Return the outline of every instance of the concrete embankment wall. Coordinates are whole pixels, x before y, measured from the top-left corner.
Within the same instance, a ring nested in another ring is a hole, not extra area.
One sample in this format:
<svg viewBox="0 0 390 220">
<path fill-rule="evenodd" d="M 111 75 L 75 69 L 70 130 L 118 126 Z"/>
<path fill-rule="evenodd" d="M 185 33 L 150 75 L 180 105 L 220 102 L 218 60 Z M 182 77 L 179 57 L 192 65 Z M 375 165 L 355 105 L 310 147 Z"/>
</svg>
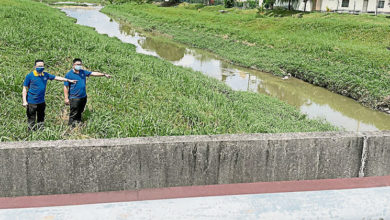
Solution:
<svg viewBox="0 0 390 220">
<path fill-rule="evenodd" d="M 54 194 L 130 190 L 136 189 L 179 186 L 236 183 L 267 181 L 321 179 L 390 175 L 390 131 L 383 132 L 343 132 L 264 134 L 199 136 L 160 137 L 140 138 L 58 141 L 24 142 L 0 142 L 0 197 Z"/>
</svg>

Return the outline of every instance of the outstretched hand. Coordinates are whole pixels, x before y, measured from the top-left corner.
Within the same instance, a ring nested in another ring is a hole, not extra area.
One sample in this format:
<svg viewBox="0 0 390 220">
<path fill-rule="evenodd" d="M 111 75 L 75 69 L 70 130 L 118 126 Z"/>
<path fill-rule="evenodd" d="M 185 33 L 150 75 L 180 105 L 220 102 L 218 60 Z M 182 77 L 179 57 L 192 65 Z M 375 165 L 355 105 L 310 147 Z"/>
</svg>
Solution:
<svg viewBox="0 0 390 220">
<path fill-rule="evenodd" d="M 108 74 L 104 74 L 105 77 L 107 78 L 111 78 L 112 76 Z"/>
<path fill-rule="evenodd" d="M 75 83 L 79 80 L 72 80 L 68 79 L 68 82 L 71 83 Z"/>
</svg>

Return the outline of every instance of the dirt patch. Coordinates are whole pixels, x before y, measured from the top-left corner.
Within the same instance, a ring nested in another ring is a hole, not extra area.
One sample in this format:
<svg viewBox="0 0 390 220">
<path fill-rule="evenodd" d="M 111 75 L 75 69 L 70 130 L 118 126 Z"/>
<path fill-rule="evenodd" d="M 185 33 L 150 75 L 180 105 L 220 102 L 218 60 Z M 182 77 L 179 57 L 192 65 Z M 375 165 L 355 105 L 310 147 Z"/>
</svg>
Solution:
<svg viewBox="0 0 390 220">
<path fill-rule="evenodd" d="M 242 43 L 248 46 L 252 46 L 251 47 L 256 45 L 256 43 L 251 43 L 246 41 L 242 41 Z"/>
</svg>

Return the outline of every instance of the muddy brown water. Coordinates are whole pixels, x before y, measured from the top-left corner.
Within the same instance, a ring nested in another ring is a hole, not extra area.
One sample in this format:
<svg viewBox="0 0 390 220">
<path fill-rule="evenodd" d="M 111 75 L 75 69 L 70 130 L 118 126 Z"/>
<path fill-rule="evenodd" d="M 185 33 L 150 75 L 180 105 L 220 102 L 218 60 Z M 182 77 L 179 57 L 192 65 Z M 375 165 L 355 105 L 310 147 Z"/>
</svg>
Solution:
<svg viewBox="0 0 390 220">
<path fill-rule="evenodd" d="M 99 34 L 106 34 L 111 37 L 116 37 L 125 43 L 130 43 L 136 46 L 136 52 L 159 57 L 162 59 L 169 61 L 175 65 L 187 67 L 224 82 L 234 90 L 247 91 L 270 95 L 294 106 L 310 118 L 319 118 L 324 119 L 334 125 L 349 131 L 363 131 L 390 130 L 390 115 L 382 112 L 373 110 L 363 106 L 352 99 L 331 92 L 323 88 L 315 86 L 295 78 L 283 79 L 274 75 L 254 70 L 233 65 L 227 62 L 213 54 L 200 49 L 196 49 L 165 39 L 161 36 L 154 36 L 150 34 L 141 33 L 132 28 L 130 24 L 113 20 L 108 16 L 100 12 L 101 7 L 62 7 L 61 10 L 71 17 L 76 18 L 78 24 L 93 27 Z"/>
</svg>

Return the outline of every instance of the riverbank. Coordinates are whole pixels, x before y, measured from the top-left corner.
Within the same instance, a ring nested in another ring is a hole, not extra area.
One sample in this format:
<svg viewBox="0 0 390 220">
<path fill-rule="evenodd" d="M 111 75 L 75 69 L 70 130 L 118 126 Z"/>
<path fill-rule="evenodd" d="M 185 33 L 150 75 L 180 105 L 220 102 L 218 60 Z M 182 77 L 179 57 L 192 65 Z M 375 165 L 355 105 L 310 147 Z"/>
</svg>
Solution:
<svg viewBox="0 0 390 220">
<path fill-rule="evenodd" d="M 75 5 L 80 6 L 78 5 L 85 6 L 83 5 L 88 6 L 91 4 L 103 4 L 106 2 L 103 0 L 62 0 L 64 1 L 58 0 L 33 0 L 31 1 L 41 2 L 49 4 L 60 5 Z"/>
<path fill-rule="evenodd" d="M 63 0 L 65 1 L 57 0 L 31 0 L 34 1 L 48 4 L 49 5 L 57 7 L 68 6 L 76 6 L 87 7 L 91 6 L 104 5 L 109 3 L 103 0 Z"/>
<path fill-rule="evenodd" d="M 0 126 L 0 141 L 21 140 L 42 140 L 152 136 L 239 133 L 263 133 L 307 131 L 328 131 L 337 129 L 324 122 L 308 119 L 294 108 L 276 99 L 263 95 L 245 92 L 236 92 L 217 80 L 205 76 L 199 72 L 194 72 L 187 68 L 177 67 L 161 59 L 136 53 L 134 46 L 122 43 L 117 39 L 96 33 L 93 29 L 75 24 L 73 19 L 66 16 L 63 12 L 40 3 L 24 0 L 5 0 L 0 2 L 0 51 L 1 59 L 0 98 L 2 102 Z M 82 57 L 87 69 L 109 73 L 115 76 L 111 79 L 94 78 L 88 79 L 88 103 L 84 115 L 85 125 L 70 131 L 66 120 L 69 107 L 63 104 L 62 82 L 50 81 L 47 88 L 45 130 L 36 132 L 27 132 L 25 110 L 21 105 L 21 97 L 22 85 L 25 75 L 32 70 L 34 60 L 40 58 L 46 61 L 47 71 L 55 75 L 64 76 L 71 67 L 71 60 L 75 57 Z M 38 16 L 43 13 L 46 17 Z"/>
<path fill-rule="evenodd" d="M 229 13 L 220 13 L 221 6 L 214 6 L 193 10 L 184 7 L 166 8 L 148 4 L 126 4 L 122 5 L 109 5 L 101 11 L 115 18 L 125 19 L 134 25 L 149 31 L 155 31 L 168 34 L 175 40 L 192 46 L 209 50 L 236 64 L 254 68 L 280 75 L 290 74 L 311 83 L 352 98 L 371 108 L 385 110 L 390 106 L 390 56 L 390 52 L 387 48 L 390 44 L 388 19 L 383 16 L 374 17 L 367 15 L 359 15 L 316 13 L 304 14 L 302 18 L 295 17 L 256 17 L 256 10 L 229 9 Z"/>
</svg>

